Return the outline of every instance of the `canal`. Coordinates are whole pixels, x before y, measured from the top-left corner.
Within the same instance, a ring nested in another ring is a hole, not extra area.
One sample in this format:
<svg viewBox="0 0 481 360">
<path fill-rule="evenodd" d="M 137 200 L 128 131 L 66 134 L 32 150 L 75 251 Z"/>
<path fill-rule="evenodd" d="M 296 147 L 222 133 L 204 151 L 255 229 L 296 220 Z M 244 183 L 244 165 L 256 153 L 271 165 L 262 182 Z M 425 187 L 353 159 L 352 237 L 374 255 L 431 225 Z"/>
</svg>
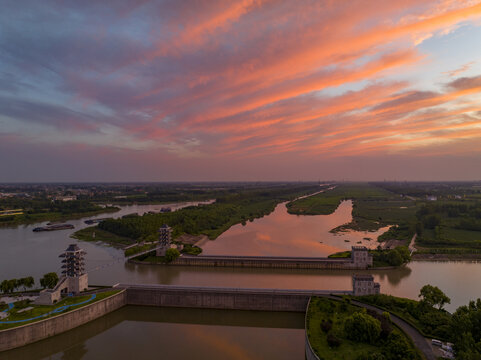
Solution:
<svg viewBox="0 0 481 360">
<path fill-rule="evenodd" d="M 199 359 L 217 358 L 252 359 L 260 358 L 303 359 L 303 318 L 301 314 L 192 310 L 180 309 L 156 309 L 127 307 L 110 315 L 65 334 L 8 353 L 10 359 L 91 359 L 100 357 L 129 359 L 138 354 L 146 359 L 155 358 L 173 359 L 194 357 Z M 240 287 L 343 290 L 351 288 L 351 271 L 214 268 L 129 264 L 124 262 L 122 251 L 99 243 L 80 242 L 80 246 L 87 251 L 87 267 L 91 284 L 143 283 Z M 202 245 L 206 254 L 322 256 L 361 244 L 371 247 L 378 245 L 373 241 L 384 229 L 377 233 L 350 232 L 336 235 L 328 231 L 351 220 L 352 203 L 345 200 L 333 214 L 324 216 L 304 216 L 288 215 L 284 204 L 279 204 L 272 214 L 244 225 L 235 225 L 216 240 Z M 381 285 L 381 292 L 416 299 L 422 286 L 429 283 L 440 287 L 452 300 L 447 309 L 451 311 L 473 299 L 480 297 L 479 279 L 481 275 L 481 262 L 440 262 L 416 261 L 398 269 L 369 271 Z M 45 273 L 60 270 L 58 254 L 76 240 L 69 238 L 72 232 L 86 226 L 81 219 L 70 221 L 77 229 L 38 233 L 31 232 L 33 228 L 45 223 L 0 229 L 0 279 L 33 276 L 37 279 Z M 111 216 L 116 217 L 135 212 L 140 214 L 160 209 L 159 205 L 123 206 L 120 212 L 99 217 Z M 0 359 L 5 358 L 6 354 L 0 354 Z"/>
</svg>

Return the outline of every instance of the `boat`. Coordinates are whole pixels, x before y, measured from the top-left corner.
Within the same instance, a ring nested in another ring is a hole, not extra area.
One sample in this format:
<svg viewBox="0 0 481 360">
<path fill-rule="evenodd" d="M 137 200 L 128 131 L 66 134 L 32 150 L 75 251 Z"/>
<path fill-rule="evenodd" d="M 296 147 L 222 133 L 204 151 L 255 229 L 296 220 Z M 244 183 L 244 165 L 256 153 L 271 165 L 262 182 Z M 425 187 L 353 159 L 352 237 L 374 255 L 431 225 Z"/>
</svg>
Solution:
<svg viewBox="0 0 481 360">
<path fill-rule="evenodd" d="M 49 231 L 61 230 L 68 229 L 74 229 L 74 225 L 70 224 L 56 224 L 52 225 L 48 225 L 43 227 L 37 227 L 33 229 L 34 232 Z"/>
<path fill-rule="evenodd" d="M 102 221 L 112 219 L 111 217 L 106 217 L 108 218 L 103 218 L 93 219 L 85 220 L 84 223 L 90 225 L 102 222 Z"/>
</svg>

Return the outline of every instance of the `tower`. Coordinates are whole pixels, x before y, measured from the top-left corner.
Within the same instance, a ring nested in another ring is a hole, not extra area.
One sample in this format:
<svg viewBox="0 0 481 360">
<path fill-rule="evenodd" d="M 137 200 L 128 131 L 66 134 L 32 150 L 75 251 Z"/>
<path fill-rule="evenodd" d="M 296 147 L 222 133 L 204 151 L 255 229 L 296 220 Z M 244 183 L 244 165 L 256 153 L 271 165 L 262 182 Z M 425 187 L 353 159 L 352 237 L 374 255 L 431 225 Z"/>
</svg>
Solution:
<svg viewBox="0 0 481 360">
<path fill-rule="evenodd" d="M 159 246 L 156 251 L 156 256 L 165 256 L 167 249 L 169 249 L 171 242 L 171 235 L 172 229 L 166 224 L 165 224 L 160 227 L 158 231 L 159 233 Z"/>
<path fill-rule="evenodd" d="M 62 263 L 62 274 L 66 277 L 68 284 L 68 292 L 78 293 L 87 289 L 88 287 L 88 276 L 85 270 L 85 256 L 86 252 L 82 249 L 79 248 L 77 244 L 70 244 L 69 246 L 59 257 L 63 258 Z"/>
</svg>

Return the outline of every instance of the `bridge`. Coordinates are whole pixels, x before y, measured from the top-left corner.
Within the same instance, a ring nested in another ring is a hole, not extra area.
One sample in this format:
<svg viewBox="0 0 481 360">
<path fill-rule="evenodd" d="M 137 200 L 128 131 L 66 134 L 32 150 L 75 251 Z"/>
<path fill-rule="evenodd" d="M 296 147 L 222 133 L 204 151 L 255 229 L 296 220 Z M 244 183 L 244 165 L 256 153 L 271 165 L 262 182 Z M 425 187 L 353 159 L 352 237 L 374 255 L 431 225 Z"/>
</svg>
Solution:
<svg viewBox="0 0 481 360">
<path fill-rule="evenodd" d="M 250 256 L 216 255 L 182 255 L 177 259 L 168 264 L 171 265 L 222 267 L 239 267 L 262 268 L 306 269 L 367 269 L 373 265 L 372 256 L 366 247 L 358 246 L 352 246 L 351 257 L 343 258 L 308 257 Z M 151 249 L 126 257 L 127 261 L 143 263 L 132 259 L 144 255 L 157 250 L 161 246 Z"/>
</svg>

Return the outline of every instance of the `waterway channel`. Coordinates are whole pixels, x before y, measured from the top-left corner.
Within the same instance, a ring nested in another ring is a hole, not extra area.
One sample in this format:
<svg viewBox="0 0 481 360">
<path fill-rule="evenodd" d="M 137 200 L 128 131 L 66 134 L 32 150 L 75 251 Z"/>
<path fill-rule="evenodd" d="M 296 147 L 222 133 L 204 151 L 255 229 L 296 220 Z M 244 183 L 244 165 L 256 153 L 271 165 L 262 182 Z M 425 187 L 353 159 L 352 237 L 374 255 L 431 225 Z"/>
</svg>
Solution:
<svg viewBox="0 0 481 360">
<path fill-rule="evenodd" d="M 129 359 L 136 355 L 146 359 L 157 358 L 161 354 L 164 359 L 191 358 L 276 359 L 303 359 L 302 314 L 256 313 L 249 315 L 243 312 L 137 308 L 127 307 L 96 321 L 62 335 L 7 353 L 0 354 L 0 359 L 81 359 L 108 358 Z M 264 288 L 319 289 L 345 290 L 351 287 L 351 271 L 212 268 L 130 264 L 123 261 L 122 251 L 99 243 L 80 242 L 80 246 L 87 251 L 87 267 L 91 284 L 146 283 Z M 347 233 L 336 235 L 329 233 L 330 229 L 349 221 L 352 209 L 352 202 L 344 202 L 333 214 L 324 216 L 297 216 L 287 214 L 284 204 L 280 204 L 272 214 L 245 224 L 234 226 L 215 240 L 204 245 L 205 254 L 279 255 L 302 256 L 324 256 L 331 252 L 347 249 L 358 242 L 372 247 L 375 242 L 362 239 L 366 237 L 376 238 L 377 234 Z M 381 292 L 416 299 L 421 287 L 429 283 L 440 287 L 451 299 L 451 304 L 446 307 L 451 311 L 473 299 L 480 297 L 481 262 L 441 262 L 415 261 L 399 269 L 370 271 L 381 284 Z M 77 229 L 35 233 L 31 230 L 46 223 L 0 229 L 0 279 L 33 276 L 37 279 L 46 272 L 59 270 L 60 264 L 58 254 L 76 240 L 69 238 L 72 232 L 86 226 L 83 219 L 70 221 Z M 135 212 L 142 213 L 160 209 L 159 205 L 123 206 L 120 212 L 95 217 L 111 216 L 116 217 Z M 179 352 L 170 352 L 172 348 L 179 348 Z"/>
</svg>

